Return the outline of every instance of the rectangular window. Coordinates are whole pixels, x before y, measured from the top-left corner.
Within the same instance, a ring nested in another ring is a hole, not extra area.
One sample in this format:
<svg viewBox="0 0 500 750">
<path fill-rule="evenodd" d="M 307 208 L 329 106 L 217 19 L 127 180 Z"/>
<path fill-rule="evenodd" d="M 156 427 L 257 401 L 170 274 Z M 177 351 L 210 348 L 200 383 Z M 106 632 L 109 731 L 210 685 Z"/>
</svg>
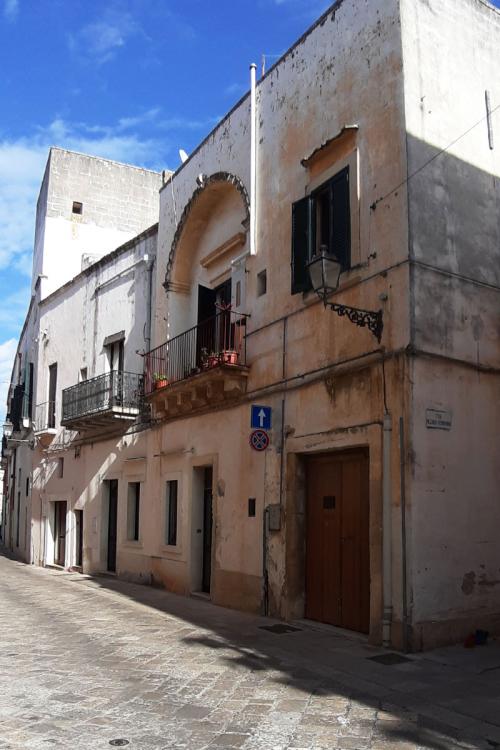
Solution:
<svg viewBox="0 0 500 750">
<path fill-rule="evenodd" d="M 26 480 L 26 496 L 30 495 L 29 494 L 29 477 L 27 477 Z"/>
<path fill-rule="evenodd" d="M 178 480 L 173 480 L 166 483 L 166 528 L 165 541 L 168 546 L 177 546 L 177 541 L 178 506 Z"/>
<path fill-rule="evenodd" d="M 140 482 L 129 482 L 128 487 L 127 524 L 127 539 L 130 541 L 139 541 L 139 529 L 140 507 Z"/>
<path fill-rule="evenodd" d="M 349 168 L 347 167 L 341 171 L 310 194 L 292 205 L 292 257 L 291 261 L 292 275 L 292 294 L 308 291 L 311 287 L 307 264 L 316 252 L 323 246 L 340 261 L 344 269 L 348 269 L 350 265 L 350 212 L 349 189 Z"/>
<path fill-rule="evenodd" d="M 58 478 L 63 478 L 64 472 L 64 458 L 62 457 L 58 459 Z"/>
<path fill-rule="evenodd" d="M 74 201 L 72 207 L 72 212 L 73 214 L 82 215 L 83 210 L 83 206 L 82 202 Z"/>
<path fill-rule="evenodd" d="M 267 290 L 267 271 L 263 270 L 257 274 L 257 295 L 258 297 L 266 294 Z"/>
</svg>

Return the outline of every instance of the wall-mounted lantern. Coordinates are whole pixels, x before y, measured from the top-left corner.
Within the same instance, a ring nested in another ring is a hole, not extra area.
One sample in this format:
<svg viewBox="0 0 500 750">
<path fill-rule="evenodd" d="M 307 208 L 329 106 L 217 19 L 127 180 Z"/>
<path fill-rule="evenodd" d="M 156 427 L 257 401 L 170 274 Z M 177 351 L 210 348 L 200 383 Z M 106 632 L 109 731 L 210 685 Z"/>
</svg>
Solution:
<svg viewBox="0 0 500 750">
<path fill-rule="evenodd" d="M 328 301 L 329 295 L 337 289 L 342 268 L 341 264 L 334 255 L 329 253 L 326 246 L 322 245 L 307 265 L 313 289 L 324 303 L 325 308 L 328 307 L 342 317 L 346 317 L 357 326 L 368 328 L 380 343 L 383 329 L 383 315 L 381 310 L 375 312 L 352 307 Z"/>
</svg>

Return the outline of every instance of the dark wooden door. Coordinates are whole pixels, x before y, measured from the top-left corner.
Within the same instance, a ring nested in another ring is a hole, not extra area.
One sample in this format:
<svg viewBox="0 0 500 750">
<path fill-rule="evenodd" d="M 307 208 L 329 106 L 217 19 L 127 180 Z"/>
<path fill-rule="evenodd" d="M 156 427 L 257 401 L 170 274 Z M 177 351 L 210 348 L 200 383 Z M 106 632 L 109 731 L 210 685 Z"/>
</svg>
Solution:
<svg viewBox="0 0 500 750">
<path fill-rule="evenodd" d="M 59 501 L 55 503 L 55 522 L 54 526 L 55 530 L 55 549 L 54 560 L 55 564 L 63 566 L 65 565 L 66 535 L 66 525 L 67 503 L 64 501 Z"/>
<path fill-rule="evenodd" d="M 369 632 L 370 575 L 369 570 L 369 514 L 368 451 L 359 450 L 311 457 L 307 461 L 306 603 L 305 614 L 307 618 L 362 632 Z"/>
<path fill-rule="evenodd" d="M 231 305 L 232 291 L 232 284 L 231 279 L 228 279 L 217 287 L 216 287 L 214 291 L 215 295 L 215 304 L 217 311 L 221 309 L 225 309 Z"/>
<path fill-rule="evenodd" d="M 213 472 L 212 467 L 206 467 L 204 473 L 203 515 L 203 545 L 202 568 L 202 591 L 210 594 L 211 576 L 212 540 L 212 528 L 213 524 L 212 517 L 212 490 Z"/>
<path fill-rule="evenodd" d="M 76 566 L 82 566 L 83 554 L 83 510 L 75 510 L 76 534 L 76 553 L 75 562 Z"/>
<path fill-rule="evenodd" d="M 215 290 L 199 285 L 198 288 L 198 303 L 197 320 L 196 341 L 196 367 L 201 367 L 215 349 L 215 340 L 214 317 L 216 313 L 215 303 L 216 301 L 216 295 Z M 189 360 L 189 352 L 187 358 Z"/>
<path fill-rule="evenodd" d="M 116 558 L 117 536 L 117 511 L 118 489 L 118 480 L 109 480 L 108 484 L 109 492 L 108 519 L 108 533 L 107 556 L 107 570 L 111 572 L 116 572 Z"/>
</svg>

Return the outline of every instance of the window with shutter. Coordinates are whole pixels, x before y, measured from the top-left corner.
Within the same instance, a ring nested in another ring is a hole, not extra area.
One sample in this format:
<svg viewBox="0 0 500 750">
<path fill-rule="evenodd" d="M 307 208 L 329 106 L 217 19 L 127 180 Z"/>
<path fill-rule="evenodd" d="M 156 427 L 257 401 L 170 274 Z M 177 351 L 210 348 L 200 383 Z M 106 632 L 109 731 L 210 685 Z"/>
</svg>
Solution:
<svg viewBox="0 0 500 750">
<path fill-rule="evenodd" d="M 294 294 L 307 291 L 312 287 L 306 265 L 311 255 L 311 242 L 312 238 L 311 227 L 311 198 L 308 196 L 292 204 L 292 245 L 291 274 L 292 278 L 291 293 Z"/>
<path fill-rule="evenodd" d="M 331 180 L 331 190 L 332 224 L 330 245 L 329 249 L 338 259 L 341 262 L 344 269 L 350 268 L 350 212 L 349 189 L 349 170 L 346 168 Z"/>
<path fill-rule="evenodd" d="M 307 196 L 292 205 L 292 294 L 308 291 L 311 287 L 307 266 L 308 262 L 321 246 L 326 245 L 330 253 L 334 254 L 342 264 L 344 269 L 348 269 L 351 263 L 350 242 L 350 226 L 349 167 L 346 167 Z"/>
</svg>

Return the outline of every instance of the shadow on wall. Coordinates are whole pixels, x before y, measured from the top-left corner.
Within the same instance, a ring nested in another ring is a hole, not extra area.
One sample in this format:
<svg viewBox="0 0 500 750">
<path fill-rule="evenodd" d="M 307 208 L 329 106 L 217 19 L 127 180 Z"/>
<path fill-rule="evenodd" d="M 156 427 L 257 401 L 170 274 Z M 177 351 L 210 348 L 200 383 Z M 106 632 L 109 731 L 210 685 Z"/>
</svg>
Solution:
<svg viewBox="0 0 500 750">
<path fill-rule="evenodd" d="M 500 286 L 500 178 L 448 153 L 408 135 L 408 167 L 411 177 L 408 183 L 410 257 L 414 260 L 413 295 L 415 310 L 412 343 L 418 347 L 478 364 L 500 367 L 500 339 L 497 322 Z M 379 203 L 373 214 L 378 216 L 378 222 L 384 218 L 384 208 L 389 208 L 390 197 Z"/>
</svg>

